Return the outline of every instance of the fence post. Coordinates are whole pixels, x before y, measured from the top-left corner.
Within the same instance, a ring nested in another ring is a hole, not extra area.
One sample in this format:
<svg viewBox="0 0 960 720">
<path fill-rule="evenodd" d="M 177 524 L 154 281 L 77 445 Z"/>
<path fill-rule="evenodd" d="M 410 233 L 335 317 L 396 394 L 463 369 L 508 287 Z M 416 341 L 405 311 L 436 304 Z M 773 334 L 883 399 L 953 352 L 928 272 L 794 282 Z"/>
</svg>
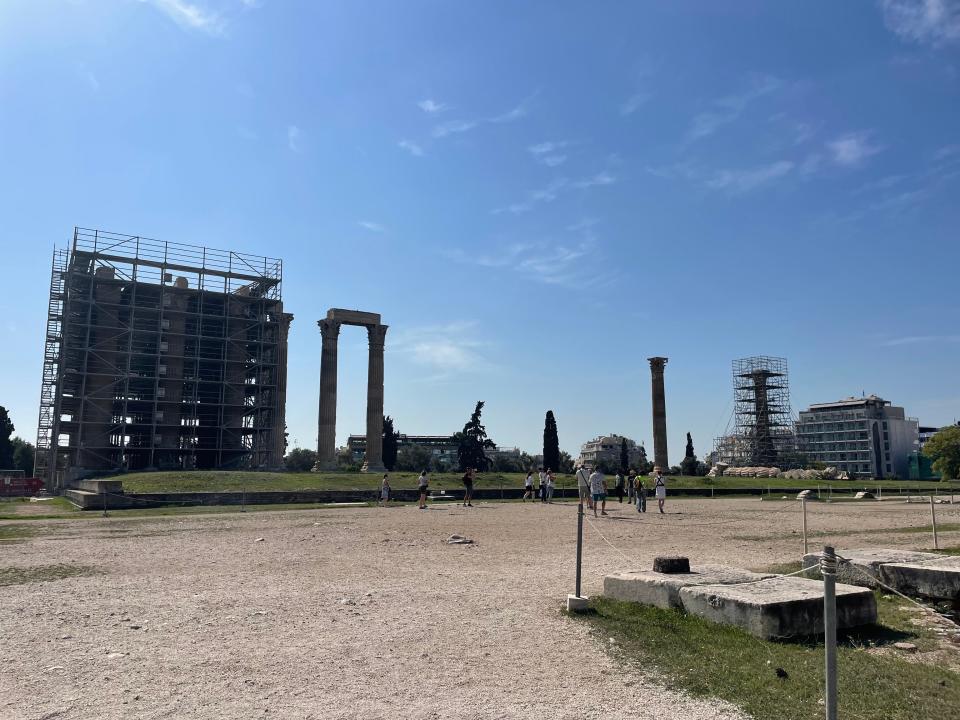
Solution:
<svg viewBox="0 0 960 720">
<path fill-rule="evenodd" d="M 932 526 L 934 545 L 934 549 L 939 550 L 938 535 L 937 530 L 936 519 L 935 504 L 933 495 L 931 493 L 930 500 L 930 506 L 932 522 Z"/>
<path fill-rule="evenodd" d="M 578 520 L 577 543 L 576 574 L 575 593 L 578 598 L 582 597 L 581 590 L 581 586 L 582 546 L 583 524 L 584 513 L 583 504 L 581 501 L 578 506 Z"/>
<path fill-rule="evenodd" d="M 804 555 L 808 554 L 807 524 L 806 498 L 801 498 L 802 516 L 803 549 Z"/>
<path fill-rule="evenodd" d="M 105 489 L 101 489 L 102 499 L 102 517 L 108 517 L 107 506 L 107 495 Z"/>
<path fill-rule="evenodd" d="M 821 559 L 821 572 L 824 584 L 824 633 L 825 655 L 825 700 L 826 720 L 837 720 L 836 633 L 836 601 L 835 590 L 837 562 L 833 547 L 825 545 Z"/>
</svg>

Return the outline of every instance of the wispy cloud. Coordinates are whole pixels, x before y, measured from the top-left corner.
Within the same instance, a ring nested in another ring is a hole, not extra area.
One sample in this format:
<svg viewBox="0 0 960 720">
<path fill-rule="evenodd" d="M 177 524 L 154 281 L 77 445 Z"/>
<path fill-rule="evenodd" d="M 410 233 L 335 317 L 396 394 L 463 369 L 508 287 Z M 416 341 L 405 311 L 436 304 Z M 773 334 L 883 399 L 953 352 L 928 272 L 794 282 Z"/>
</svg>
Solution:
<svg viewBox="0 0 960 720">
<path fill-rule="evenodd" d="M 738 94 L 727 95 L 714 101 L 710 110 L 699 114 L 694 117 L 687 133 L 687 142 L 692 142 L 712 135 L 722 127 L 736 121 L 752 102 L 779 89 L 783 84 L 778 78 L 766 75 L 756 75 L 751 80 L 751 87 L 747 90 Z"/>
<path fill-rule="evenodd" d="M 574 182 L 573 186 L 577 188 L 584 189 L 601 186 L 606 186 L 614 184 L 618 178 L 605 171 L 603 171 L 593 176 Z"/>
<path fill-rule="evenodd" d="M 378 233 L 385 233 L 387 229 L 384 225 L 373 221 L 367 220 L 361 220 L 357 222 L 359 226 L 371 232 Z"/>
<path fill-rule="evenodd" d="M 707 187 L 739 194 L 748 192 L 769 184 L 783 177 L 792 171 L 794 167 L 794 162 L 783 160 L 754 168 L 718 171 L 710 178 L 706 182 Z"/>
<path fill-rule="evenodd" d="M 537 241 L 516 243 L 506 246 L 495 252 L 490 252 L 474 255 L 458 249 L 447 253 L 448 257 L 458 262 L 476 265 L 487 268 L 503 268 L 525 275 L 536 281 L 549 285 L 578 286 L 587 280 L 592 271 L 583 260 L 589 258 L 594 247 L 593 238 L 586 238 L 576 243 Z"/>
<path fill-rule="evenodd" d="M 302 132 L 298 126 L 290 124 L 287 128 L 287 143 L 290 150 L 294 152 L 300 152 L 300 144 L 302 136 Z"/>
<path fill-rule="evenodd" d="M 562 164 L 567 160 L 567 156 L 559 152 L 568 145 L 568 141 L 562 141 L 550 142 L 549 141 L 527 147 L 528 152 L 539 162 L 549 167 L 557 167 Z"/>
<path fill-rule="evenodd" d="M 442 102 L 431 99 L 425 99 L 417 103 L 417 105 L 420 109 L 429 114 L 439 113 L 449 109 L 450 106 Z"/>
<path fill-rule="evenodd" d="M 419 157 L 424 155 L 424 152 L 421 146 L 411 141 L 405 139 L 398 142 L 398 147 L 409 152 L 412 155 Z"/>
<path fill-rule="evenodd" d="M 437 138 L 443 138 L 455 134 L 467 132 L 477 127 L 479 123 L 475 121 L 466 121 L 459 120 L 448 122 L 435 126 L 432 132 L 433 136 Z"/>
<path fill-rule="evenodd" d="M 491 214 L 522 214 L 530 211 L 540 204 L 550 203 L 557 199 L 563 192 L 574 189 L 584 190 L 591 188 L 611 185 L 616 182 L 618 178 L 603 170 L 595 175 L 578 180 L 572 181 L 564 177 L 557 177 L 544 187 L 528 192 L 524 200 L 493 209 Z"/>
<path fill-rule="evenodd" d="M 906 336 L 887 340 L 881 343 L 881 346 L 889 347 L 920 344 L 941 343 L 955 343 L 960 342 L 960 335 L 919 335 L 917 336 Z"/>
<path fill-rule="evenodd" d="M 224 19 L 217 13 L 209 10 L 196 3 L 192 3 L 185 0 L 139 0 L 155 7 L 176 23 L 185 29 L 202 31 L 211 34 L 221 34 L 224 29 Z"/>
<path fill-rule="evenodd" d="M 436 374 L 419 379 L 427 381 L 442 380 L 460 374 L 490 371 L 496 367 L 485 355 L 484 350 L 491 345 L 481 337 L 481 328 L 478 322 L 470 320 L 459 320 L 447 324 L 413 327 L 398 332 L 388 346 L 390 352 L 406 356 L 414 363 L 425 367 Z"/>
<path fill-rule="evenodd" d="M 882 151 L 884 147 L 872 144 L 867 133 L 861 132 L 847 134 L 827 143 L 827 147 L 834 163 L 843 167 L 855 167 L 860 165 L 868 158 Z"/>
<path fill-rule="evenodd" d="M 493 116 L 484 118 L 464 120 L 455 120 L 439 124 L 433 128 L 432 135 L 437 138 L 442 138 L 456 134 L 464 133 L 486 124 L 496 124 L 512 122 L 527 116 L 530 104 L 538 93 L 533 93 L 511 109 L 503 113 Z"/>
<path fill-rule="evenodd" d="M 652 98 L 652 94 L 647 92 L 636 92 L 625 100 L 620 106 L 620 114 L 623 116 L 627 116 L 631 115 L 639 109 L 644 104 Z"/>
<path fill-rule="evenodd" d="M 960 0 L 880 0 L 886 26 L 901 38 L 908 41 L 936 46 L 960 40 Z"/>
</svg>

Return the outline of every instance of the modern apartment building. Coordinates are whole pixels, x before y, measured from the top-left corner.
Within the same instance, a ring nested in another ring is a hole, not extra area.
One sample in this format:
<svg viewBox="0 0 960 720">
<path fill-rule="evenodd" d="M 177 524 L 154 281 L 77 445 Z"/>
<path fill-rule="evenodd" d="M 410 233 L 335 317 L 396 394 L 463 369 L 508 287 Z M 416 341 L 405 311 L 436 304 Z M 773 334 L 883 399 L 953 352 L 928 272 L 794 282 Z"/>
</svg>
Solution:
<svg viewBox="0 0 960 720">
<path fill-rule="evenodd" d="M 639 463 L 640 455 L 640 446 L 636 444 L 634 440 L 615 434 L 600 436 L 582 444 L 578 463 L 592 466 L 599 462 L 604 462 L 619 466 L 620 460 L 620 452 L 622 440 L 626 439 L 628 452 L 629 464 L 634 467 Z"/>
<path fill-rule="evenodd" d="M 894 406 L 888 401 L 874 395 L 860 398 L 849 398 L 835 402 L 810 405 L 809 409 L 800 412 L 796 430 L 800 446 L 805 452 L 808 460 L 821 462 L 857 477 L 885 478 L 896 477 L 906 479 L 909 475 L 909 456 L 917 449 L 919 442 L 919 424 L 916 418 L 907 417 L 903 408 Z"/>
</svg>

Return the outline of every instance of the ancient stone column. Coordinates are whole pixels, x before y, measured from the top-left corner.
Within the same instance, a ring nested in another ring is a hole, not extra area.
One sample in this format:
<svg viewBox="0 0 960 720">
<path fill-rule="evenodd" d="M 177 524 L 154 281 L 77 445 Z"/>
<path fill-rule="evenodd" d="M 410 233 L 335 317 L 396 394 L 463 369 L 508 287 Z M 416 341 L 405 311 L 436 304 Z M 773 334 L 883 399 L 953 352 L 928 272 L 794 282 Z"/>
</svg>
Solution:
<svg viewBox="0 0 960 720">
<path fill-rule="evenodd" d="M 668 460 L 665 399 L 664 378 L 664 369 L 668 359 L 664 357 L 652 357 L 647 359 L 650 363 L 652 383 L 652 411 L 654 446 L 654 464 L 661 467 L 663 474 L 667 473 L 669 467 Z"/>
<path fill-rule="evenodd" d="M 336 422 L 337 366 L 338 337 L 341 325 L 339 321 L 327 319 L 317 321 L 322 337 L 322 345 L 318 425 L 318 459 L 313 471 L 337 469 L 335 440 Z"/>
<path fill-rule="evenodd" d="M 285 420 L 287 381 L 288 340 L 290 326 L 295 316 L 288 313 L 281 313 L 279 318 L 276 363 L 276 412 L 273 423 L 273 429 L 270 458 L 267 464 L 272 467 L 280 468 L 284 467 L 284 457 L 286 453 L 286 424 Z"/>
<path fill-rule="evenodd" d="M 384 325 L 367 326 L 369 343 L 367 414 L 366 447 L 366 459 L 361 469 L 365 472 L 384 471 L 382 448 L 384 393 L 384 353 L 385 337 L 388 326 Z"/>
</svg>

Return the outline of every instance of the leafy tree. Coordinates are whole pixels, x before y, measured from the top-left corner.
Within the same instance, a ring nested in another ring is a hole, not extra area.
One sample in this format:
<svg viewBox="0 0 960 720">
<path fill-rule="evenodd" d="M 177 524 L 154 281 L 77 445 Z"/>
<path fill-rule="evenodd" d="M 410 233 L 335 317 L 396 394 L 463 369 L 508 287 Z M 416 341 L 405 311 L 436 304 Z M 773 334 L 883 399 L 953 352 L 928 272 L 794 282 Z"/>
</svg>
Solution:
<svg viewBox="0 0 960 720">
<path fill-rule="evenodd" d="M 291 471 L 300 472 L 310 471 L 314 466 L 317 461 L 318 456 L 316 451 L 304 448 L 295 447 L 288 453 L 284 459 L 284 463 L 287 470 Z"/>
<path fill-rule="evenodd" d="M 423 470 L 432 471 L 436 469 L 433 455 L 430 448 L 422 445 L 409 445 L 399 450 L 396 458 L 395 469 L 399 471 L 415 472 L 419 472 Z"/>
<path fill-rule="evenodd" d="M 465 425 L 462 432 L 454 436 L 458 441 L 458 458 L 461 472 L 470 467 L 482 472 L 488 470 L 490 462 L 485 453 L 485 449 L 491 449 L 496 447 L 495 443 L 487 437 L 486 429 L 480 422 L 484 401 L 478 401 L 469 421 Z"/>
<path fill-rule="evenodd" d="M 620 451 L 620 470 L 624 475 L 628 472 L 629 466 L 629 455 L 626 437 L 621 438 Z"/>
<path fill-rule="evenodd" d="M 546 412 L 544 432 L 543 433 L 543 467 L 558 471 L 560 463 L 560 453 L 556 421 L 552 409 Z"/>
<path fill-rule="evenodd" d="M 384 416 L 383 421 L 382 458 L 385 467 L 390 471 L 394 470 L 397 459 L 397 446 L 399 435 L 394 429 L 393 419 L 389 416 Z"/>
<path fill-rule="evenodd" d="M 649 462 L 645 448 L 641 443 L 639 450 L 639 455 L 637 471 L 640 474 L 646 475 L 650 472 L 652 468 Z"/>
<path fill-rule="evenodd" d="M 11 436 L 15 428 L 4 406 L 0 406 L 0 469 L 14 469 L 13 445 L 11 441 Z"/>
<path fill-rule="evenodd" d="M 951 426 L 938 431 L 924 446 L 923 453 L 932 460 L 932 468 L 938 472 L 943 480 L 948 480 L 960 478 L 960 426 Z"/>
<path fill-rule="evenodd" d="M 491 469 L 496 472 L 520 472 L 524 471 L 526 466 L 522 464 L 521 459 L 516 457 L 497 455 L 493 460 L 491 464 Z"/>
<path fill-rule="evenodd" d="M 575 466 L 574 460 L 570 454 L 561 450 L 559 466 L 557 469 L 560 473 L 567 474 L 571 474 L 574 472 Z"/>
<path fill-rule="evenodd" d="M 26 477 L 32 476 L 35 462 L 35 449 L 32 444 L 18 437 L 12 439 L 13 455 L 13 468 L 18 469 L 23 471 Z"/>
<path fill-rule="evenodd" d="M 695 458 L 694 446 L 693 444 L 692 437 L 690 432 L 686 433 L 687 440 L 686 444 L 685 459 Z"/>
</svg>

